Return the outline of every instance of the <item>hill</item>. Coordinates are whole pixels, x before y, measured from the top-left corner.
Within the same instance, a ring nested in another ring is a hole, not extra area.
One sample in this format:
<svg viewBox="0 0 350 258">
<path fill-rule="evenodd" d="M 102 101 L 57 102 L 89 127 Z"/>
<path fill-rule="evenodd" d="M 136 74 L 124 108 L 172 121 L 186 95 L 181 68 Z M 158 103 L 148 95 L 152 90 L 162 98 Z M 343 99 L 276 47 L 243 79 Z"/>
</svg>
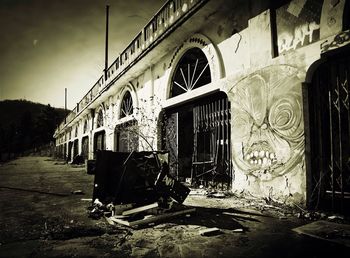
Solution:
<svg viewBox="0 0 350 258">
<path fill-rule="evenodd" d="M 0 102 L 0 152 L 10 152 L 17 153 L 46 144 L 53 140 L 53 134 L 57 126 L 64 118 L 69 111 L 65 111 L 64 109 L 54 108 L 49 105 L 45 105 L 25 100 L 5 100 Z"/>
</svg>

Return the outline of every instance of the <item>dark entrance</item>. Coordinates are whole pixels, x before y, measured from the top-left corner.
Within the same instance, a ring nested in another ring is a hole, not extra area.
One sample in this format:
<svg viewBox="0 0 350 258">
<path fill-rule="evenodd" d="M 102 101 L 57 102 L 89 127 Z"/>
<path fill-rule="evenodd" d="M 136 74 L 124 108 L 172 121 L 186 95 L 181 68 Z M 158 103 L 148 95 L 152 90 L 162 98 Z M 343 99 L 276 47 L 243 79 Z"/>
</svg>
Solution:
<svg viewBox="0 0 350 258">
<path fill-rule="evenodd" d="M 89 138 L 90 137 L 86 136 L 82 138 L 82 152 L 81 154 L 84 159 L 88 159 L 89 143 Z"/>
<path fill-rule="evenodd" d="M 349 212 L 350 196 L 350 123 L 349 100 L 350 53 L 349 50 L 340 54 L 329 57 L 327 61 L 320 65 L 313 75 L 312 83 L 309 92 L 309 105 L 311 160 L 311 186 L 309 200 L 312 208 L 331 210 L 335 212 Z"/>
<path fill-rule="evenodd" d="M 95 157 L 97 149 L 98 150 L 105 150 L 106 143 L 105 140 L 105 131 L 103 130 L 104 131 L 100 131 L 96 133 L 95 132 L 94 139 L 94 157 Z"/>
<path fill-rule="evenodd" d="M 74 139 L 73 146 L 73 158 L 77 155 L 79 154 L 79 142 L 77 138 L 75 141 Z"/>
<path fill-rule="evenodd" d="M 186 178 L 190 178 L 193 185 L 198 185 L 211 186 L 216 188 L 227 189 L 230 185 L 232 177 L 231 172 L 230 122 L 230 106 L 226 94 L 220 92 L 209 96 L 169 110 L 165 111 L 165 124 L 163 132 L 163 149 L 169 151 L 169 161 L 171 169 L 171 173 L 184 182 Z"/>
<path fill-rule="evenodd" d="M 73 158 L 73 142 L 71 141 L 69 142 L 68 143 L 68 150 L 67 157 L 68 161 L 71 161 Z"/>
</svg>

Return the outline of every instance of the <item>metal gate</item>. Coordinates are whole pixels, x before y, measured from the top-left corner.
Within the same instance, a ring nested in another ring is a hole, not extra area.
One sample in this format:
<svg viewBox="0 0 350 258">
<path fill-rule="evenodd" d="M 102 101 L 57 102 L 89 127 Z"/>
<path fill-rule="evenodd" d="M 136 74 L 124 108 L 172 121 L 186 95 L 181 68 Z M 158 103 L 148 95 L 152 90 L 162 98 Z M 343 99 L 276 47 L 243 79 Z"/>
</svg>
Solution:
<svg viewBox="0 0 350 258">
<path fill-rule="evenodd" d="M 313 208 L 331 210 L 335 212 L 349 212 L 350 190 L 350 123 L 349 100 L 349 94 L 350 56 L 348 52 L 339 56 L 335 56 L 331 58 L 326 62 L 320 65 L 314 74 L 309 93 L 309 104 L 311 160 L 311 178 L 310 203 Z"/>
<path fill-rule="evenodd" d="M 194 182 L 202 184 L 208 184 L 216 188 L 227 190 L 230 186 L 232 177 L 231 172 L 231 155 L 230 132 L 230 122 L 231 118 L 230 109 L 230 104 L 226 96 L 219 94 L 204 103 L 201 103 L 193 108 L 194 146 L 191 177 Z"/>
<path fill-rule="evenodd" d="M 182 106 L 166 112 L 166 120 L 163 138 L 164 139 L 163 148 L 169 152 L 170 170 L 174 176 L 190 178 L 193 185 L 200 185 L 209 186 L 225 190 L 229 188 L 232 178 L 231 152 L 230 135 L 230 121 L 231 117 L 230 110 L 230 104 L 225 93 L 220 92 L 199 100 Z"/>
</svg>

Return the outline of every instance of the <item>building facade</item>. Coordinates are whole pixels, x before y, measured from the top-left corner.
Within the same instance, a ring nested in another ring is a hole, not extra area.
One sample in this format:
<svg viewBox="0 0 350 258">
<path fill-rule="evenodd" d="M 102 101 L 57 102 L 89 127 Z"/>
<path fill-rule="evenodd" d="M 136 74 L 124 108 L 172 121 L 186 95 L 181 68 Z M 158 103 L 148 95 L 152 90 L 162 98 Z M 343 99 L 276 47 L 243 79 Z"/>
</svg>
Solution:
<svg viewBox="0 0 350 258">
<path fill-rule="evenodd" d="M 78 154 L 92 160 L 97 149 L 118 151 L 145 150 L 165 150 L 169 152 L 169 161 L 172 174 L 182 180 L 190 180 L 196 183 L 255 195 L 288 203 L 308 204 L 312 207 L 330 206 L 335 209 L 344 209 L 345 202 L 350 192 L 350 151 L 349 142 L 350 124 L 348 79 L 350 63 L 349 47 L 350 37 L 350 0 L 235 1 L 213 0 L 173 0 L 167 2 L 118 57 L 57 129 L 55 135 L 57 149 L 60 155 L 70 159 Z"/>
</svg>

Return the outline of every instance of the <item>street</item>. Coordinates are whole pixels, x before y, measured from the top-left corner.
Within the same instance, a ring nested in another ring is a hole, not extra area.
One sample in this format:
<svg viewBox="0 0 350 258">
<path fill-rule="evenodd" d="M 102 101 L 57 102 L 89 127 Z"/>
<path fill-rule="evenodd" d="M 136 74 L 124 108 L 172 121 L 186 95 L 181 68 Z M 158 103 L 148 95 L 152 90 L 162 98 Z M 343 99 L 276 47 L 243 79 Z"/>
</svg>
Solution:
<svg viewBox="0 0 350 258">
<path fill-rule="evenodd" d="M 350 249 L 342 245 L 297 234 L 291 229 L 311 222 L 293 215 L 280 216 L 273 208 L 263 211 L 254 209 L 254 205 L 233 197 L 221 199 L 190 195 L 183 204 L 196 207 L 196 213 L 189 216 L 182 216 L 136 229 L 120 226 L 111 226 L 103 219 L 95 220 L 88 217 L 87 208 L 91 203 L 83 199 L 92 198 L 93 182 L 94 176 L 86 174 L 84 166 L 70 165 L 48 157 L 25 157 L 0 165 L 0 257 L 348 257 Z M 200 236 L 199 230 L 215 227 L 220 228 L 220 234 L 212 236 Z"/>
</svg>

